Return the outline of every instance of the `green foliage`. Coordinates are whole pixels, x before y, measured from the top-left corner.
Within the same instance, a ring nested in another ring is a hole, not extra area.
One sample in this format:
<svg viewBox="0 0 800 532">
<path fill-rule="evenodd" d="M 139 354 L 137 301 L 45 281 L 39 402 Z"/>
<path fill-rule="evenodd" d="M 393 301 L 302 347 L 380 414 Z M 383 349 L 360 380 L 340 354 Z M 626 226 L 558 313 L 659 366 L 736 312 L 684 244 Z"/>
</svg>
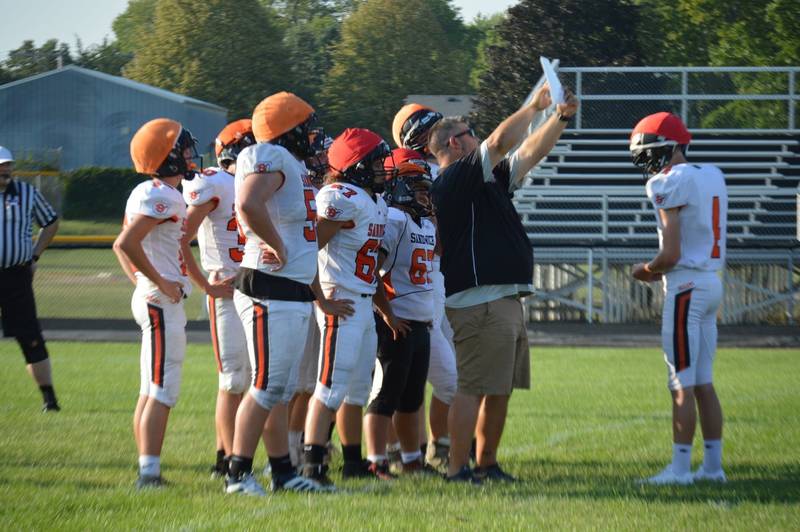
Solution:
<svg viewBox="0 0 800 532">
<path fill-rule="evenodd" d="M 228 107 L 230 118 L 250 116 L 255 105 L 266 96 L 277 91 L 291 88 L 291 79 L 286 61 L 287 55 L 282 43 L 283 35 L 275 16 L 255 0 L 242 0 L 235 2 L 220 0 L 210 0 L 199 3 L 189 0 L 159 0 L 156 7 L 153 31 L 140 37 L 143 42 L 134 59 L 125 69 L 126 76 L 138 81 Z"/>
<path fill-rule="evenodd" d="M 132 189 L 147 177 L 126 168 L 86 167 L 74 170 L 62 176 L 64 188 L 63 217 L 70 219 L 92 220 L 104 218 L 115 218 L 120 217 Z"/>
<path fill-rule="evenodd" d="M 328 73 L 321 95 L 325 117 L 325 126 L 334 133 L 346 127 L 369 127 L 389 139 L 391 120 L 408 94 L 462 94 L 468 87 L 468 70 L 464 64 L 468 56 L 466 52 L 452 45 L 454 38 L 446 33 L 433 6 L 450 5 L 445 0 L 366 0 L 343 23 L 340 40 L 333 52 L 333 65 Z"/>
<path fill-rule="evenodd" d="M 485 47 L 489 67 L 481 77 L 476 105 L 477 124 L 483 134 L 488 133 L 507 116 L 516 110 L 542 74 L 539 59 L 540 55 L 561 60 L 561 66 L 603 66 L 636 64 L 639 53 L 634 31 L 637 20 L 637 11 L 625 0 L 596 0 L 589 9 L 586 3 L 580 0 L 524 0 L 509 9 L 507 17 L 497 27 L 496 43 Z"/>
<path fill-rule="evenodd" d="M 80 40 L 78 40 L 76 45 L 77 51 L 74 58 L 75 64 L 81 67 L 121 77 L 124 66 L 133 58 L 133 53 L 127 53 L 122 51 L 118 42 L 109 40 L 104 38 L 101 44 L 92 45 L 87 48 L 83 48 Z"/>
<path fill-rule="evenodd" d="M 9 77 L 15 80 L 35 75 L 44 72 L 56 69 L 60 58 L 63 66 L 73 63 L 68 44 L 60 43 L 55 39 L 50 39 L 40 47 L 36 47 L 32 40 L 25 40 L 20 47 L 10 51 L 7 58 L 3 63 L 3 67 Z"/>
<path fill-rule="evenodd" d="M 497 13 L 488 17 L 479 14 L 467 27 L 473 47 L 475 51 L 475 58 L 470 75 L 470 85 L 475 93 L 477 92 L 480 85 L 480 78 L 489 70 L 488 47 L 493 46 L 498 47 L 502 45 L 502 41 L 498 29 L 499 25 L 505 20 L 505 13 Z"/>
<path fill-rule="evenodd" d="M 144 37 L 152 33 L 154 26 L 155 11 L 158 0 L 129 0 L 126 10 L 113 20 L 112 27 L 120 50 L 126 53 L 135 54 L 143 45 Z"/>
</svg>

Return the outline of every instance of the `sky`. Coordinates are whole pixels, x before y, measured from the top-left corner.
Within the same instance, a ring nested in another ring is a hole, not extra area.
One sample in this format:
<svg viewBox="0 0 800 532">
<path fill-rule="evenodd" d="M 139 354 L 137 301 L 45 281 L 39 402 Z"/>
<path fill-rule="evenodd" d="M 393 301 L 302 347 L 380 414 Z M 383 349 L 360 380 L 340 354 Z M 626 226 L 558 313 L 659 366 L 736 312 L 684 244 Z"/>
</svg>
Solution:
<svg viewBox="0 0 800 532">
<path fill-rule="evenodd" d="M 128 0 L 0 0 L 0 13 L 4 14 L 4 27 L 0 35 L 0 57 L 4 58 L 10 50 L 19 47 L 24 40 L 33 39 L 38 47 L 48 39 L 55 38 L 73 47 L 78 37 L 84 46 L 101 42 L 104 36 L 113 37 L 111 24 L 115 17 L 126 9 Z M 485 15 L 504 10 L 511 5 L 516 4 L 518 0 L 491 0 L 491 7 L 487 7 L 487 0 L 454 0 L 453 4 L 459 8 L 465 21 L 471 21 L 479 12 Z"/>
</svg>

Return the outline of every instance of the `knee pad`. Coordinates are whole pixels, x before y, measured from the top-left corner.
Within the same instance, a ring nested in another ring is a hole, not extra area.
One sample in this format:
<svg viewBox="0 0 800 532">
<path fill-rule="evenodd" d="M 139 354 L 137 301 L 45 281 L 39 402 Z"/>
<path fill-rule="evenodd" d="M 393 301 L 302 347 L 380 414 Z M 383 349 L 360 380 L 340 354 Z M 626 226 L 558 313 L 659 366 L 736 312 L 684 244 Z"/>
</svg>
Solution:
<svg viewBox="0 0 800 532">
<path fill-rule="evenodd" d="M 42 334 L 37 333 L 38 334 L 21 337 L 17 337 L 16 339 L 22 350 L 25 359 L 28 364 L 34 364 L 45 360 L 49 357 Z"/>
<path fill-rule="evenodd" d="M 219 389 L 232 394 L 241 394 L 247 390 L 249 383 L 249 372 L 245 369 L 229 372 L 219 372 Z"/>
</svg>

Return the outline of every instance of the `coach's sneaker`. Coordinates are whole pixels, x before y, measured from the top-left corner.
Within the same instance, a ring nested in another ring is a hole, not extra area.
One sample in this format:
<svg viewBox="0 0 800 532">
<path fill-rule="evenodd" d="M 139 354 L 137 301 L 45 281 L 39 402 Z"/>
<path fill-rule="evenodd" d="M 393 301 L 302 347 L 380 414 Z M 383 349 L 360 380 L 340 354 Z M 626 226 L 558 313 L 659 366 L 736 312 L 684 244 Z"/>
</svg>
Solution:
<svg viewBox="0 0 800 532">
<path fill-rule="evenodd" d="M 438 439 L 437 441 L 429 442 L 427 446 L 425 458 L 426 463 L 433 468 L 441 472 L 445 472 L 449 462 L 449 457 L 450 445 Z"/>
<path fill-rule="evenodd" d="M 228 494 L 234 494 L 239 493 L 252 496 L 265 496 L 266 492 L 251 473 L 249 473 L 244 475 L 237 481 L 228 475 L 225 481 L 225 492 Z"/>
<path fill-rule="evenodd" d="M 305 464 L 303 467 L 303 473 L 302 477 L 308 479 L 312 480 L 319 484 L 326 492 L 335 492 L 337 488 L 333 482 L 329 477 L 327 473 L 328 469 L 328 465 L 316 464 Z"/>
<path fill-rule="evenodd" d="M 289 474 L 281 476 L 273 476 L 271 483 L 271 491 L 276 492 L 286 490 L 300 492 L 310 492 L 325 493 L 333 491 L 332 485 L 324 486 L 315 479 L 299 475 L 293 472 Z"/>
<path fill-rule="evenodd" d="M 694 480 L 692 473 L 688 472 L 683 474 L 676 474 L 672 468 L 672 464 L 669 464 L 657 475 L 644 479 L 639 482 L 640 484 L 661 485 L 689 485 L 693 484 Z"/>
<path fill-rule="evenodd" d="M 467 483 L 475 485 L 479 485 L 483 483 L 483 480 L 475 476 L 472 469 L 468 465 L 464 465 L 455 475 L 449 476 L 445 474 L 444 479 L 446 482 L 461 483 Z"/>
<path fill-rule="evenodd" d="M 514 483 L 519 482 L 517 478 L 507 473 L 496 463 L 485 468 L 479 467 L 474 468 L 474 476 L 484 481 Z"/>
<path fill-rule="evenodd" d="M 702 481 L 714 482 L 721 483 L 726 483 L 727 479 L 725 474 L 722 468 L 715 472 L 706 472 L 702 465 L 693 473 L 693 478 L 695 482 Z"/>
<path fill-rule="evenodd" d="M 136 489 L 140 490 L 149 489 L 156 489 L 164 487 L 166 483 L 160 475 L 142 475 L 140 474 L 137 479 L 136 484 Z"/>
</svg>

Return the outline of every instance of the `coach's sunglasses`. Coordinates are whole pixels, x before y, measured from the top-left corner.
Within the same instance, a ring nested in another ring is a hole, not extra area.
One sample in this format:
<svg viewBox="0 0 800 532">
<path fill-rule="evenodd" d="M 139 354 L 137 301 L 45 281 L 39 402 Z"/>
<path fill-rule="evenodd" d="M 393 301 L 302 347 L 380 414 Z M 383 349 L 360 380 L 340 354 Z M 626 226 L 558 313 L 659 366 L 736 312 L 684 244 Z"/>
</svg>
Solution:
<svg viewBox="0 0 800 532">
<path fill-rule="evenodd" d="M 468 134 L 475 139 L 476 135 L 474 129 L 470 127 L 466 130 L 459 133 L 451 137 L 454 139 L 456 139 L 460 137 Z"/>
</svg>

